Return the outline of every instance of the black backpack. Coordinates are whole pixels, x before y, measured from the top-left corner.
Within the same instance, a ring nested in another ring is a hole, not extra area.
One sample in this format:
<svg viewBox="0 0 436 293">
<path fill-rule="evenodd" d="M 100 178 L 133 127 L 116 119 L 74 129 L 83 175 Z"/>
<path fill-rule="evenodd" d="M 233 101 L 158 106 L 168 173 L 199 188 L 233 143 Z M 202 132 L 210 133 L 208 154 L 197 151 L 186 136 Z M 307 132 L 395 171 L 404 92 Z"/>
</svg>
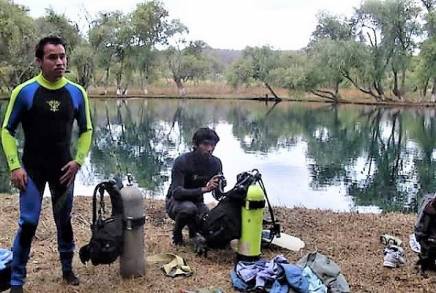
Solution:
<svg viewBox="0 0 436 293">
<path fill-rule="evenodd" d="M 98 184 L 95 188 L 93 196 L 93 209 L 91 229 L 92 235 L 89 243 L 81 248 L 79 252 L 81 262 L 85 264 L 90 259 L 93 265 L 106 264 L 110 264 L 114 262 L 122 252 L 123 242 L 123 206 L 120 191 L 115 181 L 106 181 Z M 105 212 L 104 191 L 107 191 L 110 196 L 112 208 L 112 212 L 109 218 L 104 217 Z M 99 200 L 99 207 L 97 211 L 97 191 L 100 195 Z"/>
<path fill-rule="evenodd" d="M 249 172 L 244 172 L 237 175 L 237 182 L 233 188 L 227 192 L 223 192 L 222 187 L 217 193 L 213 193 L 214 198 L 219 201 L 218 205 L 209 211 L 200 221 L 200 233 L 205 239 L 208 247 L 213 248 L 224 248 L 234 239 L 239 239 L 241 235 L 241 209 L 245 201 L 249 186 L 256 183 L 259 183 L 264 191 L 270 210 L 271 215 L 273 218 L 273 213 L 267 197 L 260 173 L 255 169 Z"/>
<path fill-rule="evenodd" d="M 241 208 L 244 197 L 245 199 L 245 194 L 241 193 L 235 196 L 240 196 L 240 199 L 234 199 L 229 197 L 225 197 L 219 201 L 218 205 L 213 208 L 207 214 L 203 216 L 200 227 L 200 232 L 205 239 L 208 247 L 213 248 L 224 248 L 231 240 L 240 238 L 241 232 Z"/>
</svg>

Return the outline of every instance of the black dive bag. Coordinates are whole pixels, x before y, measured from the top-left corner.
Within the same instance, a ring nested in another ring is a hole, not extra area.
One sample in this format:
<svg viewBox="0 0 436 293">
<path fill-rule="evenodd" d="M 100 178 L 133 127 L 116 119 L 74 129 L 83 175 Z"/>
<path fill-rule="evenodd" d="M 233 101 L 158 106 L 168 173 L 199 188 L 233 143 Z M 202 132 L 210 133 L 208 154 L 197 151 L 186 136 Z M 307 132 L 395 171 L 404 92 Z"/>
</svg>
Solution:
<svg viewBox="0 0 436 293">
<path fill-rule="evenodd" d="M 222 186 L 218 191 L 213 193 L 214 198 L 219 201 L 217 205 L 201 218 L 200 222 L 200 233 L 206 240 L 207 246 L 211 248 L 215 248 L 219 249 L 224 248 L 234 239 L 239 239 L 241 235 L 241 208 L 244 204 L 249 186 L 259 181 L 260 179 L 260 174 L 256 169 L 251 172 L 244 172 L 237 175 L 237 182 L 233 188 L 225 193 Z"/>
<path fill-rule="evenodd" d="M 92 234 L 90 243 L 80 248 L 79 254 L 81 262 L 85 264 L 90 259 L 93 265 L 106 264 L 110 264 L 114 262 L 122 252 L 123 242 L 123 208 L 120 190 L 115 181 L 106 181 L 98 184 L 95 188 L 93 195 L 93 209 L 91 229 Z M 112 208 L 112 212 L 109 218 L 104 218 L 105 212 L 104 191 L 107 191 L 110 197 Z M 99 207 L 97 210 L 97 200 Z M 97 192 L 100 195 L 98 199 Z"/>
<path fill-rule="evenodd" d="M 201 219 L 200 232 L 205 239 L 208 247 L 221 249 L 226 247 L 232 239 L 239 239 L 241 234 L 241 212 L 242 200 L 225 197 Z M 239 193 L 234 196 L 246 197 L 241 193 Z"/>
</svg>

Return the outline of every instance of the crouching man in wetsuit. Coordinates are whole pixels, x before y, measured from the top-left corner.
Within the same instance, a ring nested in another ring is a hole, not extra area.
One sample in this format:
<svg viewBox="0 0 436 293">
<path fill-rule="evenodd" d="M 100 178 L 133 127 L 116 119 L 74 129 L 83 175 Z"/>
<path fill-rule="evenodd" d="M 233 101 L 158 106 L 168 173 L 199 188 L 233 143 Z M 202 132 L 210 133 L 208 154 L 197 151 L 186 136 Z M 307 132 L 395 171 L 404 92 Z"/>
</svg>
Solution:
<svg viewBox="0 0 436 293">
<path fill-rule="evenodd" d="M 172 169 L 171 182 L 166 198 L 166 210 L 170 218 L 175 221 L 173 233 L 173 243 L 176 245 L 183 245 L 182 229 L 187 225 L 189 229 L 189 237 L 192 238 L 196 236 L 199 228 L 198 226 L 199 220 L 209 210 L 204 202 L 203 194 L 217 189 L 219 179 L 222 172 L 222 164 L 219 158 L 212 155 L 219 138 L 215 131 L 209 128 L 200 128 L 194 134 L 192 139 L 193 147 L 192 151 L 181 155 L 176 159 Z"/>
<path fill-rule="evenodd" d="M 11 292 L 23 292 L 23 286 L 26 276 L 26 265 L 28 261 L 32 239 L 35 233 L 39 219 L 44 188 L 47 182 L 50 188 L 54 219 L 57 230 L 57 239 L 63 276 L 66 283 L 73 285 L 79 285 L 79 280 L 72 271 L 72 261 L 75 247 L 71 222 L 71 212 L 73 201 L 73 188 L 75 176 L 86 157 L 90 147 L 92 138 L 92 129 L 87 94 L 82 87 L 67 80 L 64 75 L 67 64 L 64 41 L 58 37 L 47 37 L 40 40 L 35 49 L 36 64 L 41 68 L 41 73 L 32 79 L 20 85 L 13 90 L 6 112 L 1 131 L 2 143 L 10 171 L 12 184 L 20 190 L 19 205 L 20 214 L 18 223 L 19 227 L 13 245 L 13 254 L 11 282 Z M 20 122 L 24 133 L 24 146 L 21 166 L 18 156 L 15 136 L 15 130 Z M 80 135 L 77 144 L 77 150 L 74 160 L 70 153 L 73 120 L 77 121 Z"/>
<path fill-rule="evenodd" d="M 431 270 L 436 270 L 436 199 L 436 195 L 428 195 L 424 197 L 419 210 L 417 220 L 415 226 L 415 235 L 416 239 L 420 245 L 419 259 L 417 263 L 419 271 L 424 277 L 428 277 L 426 271 Z"/>
</svg>

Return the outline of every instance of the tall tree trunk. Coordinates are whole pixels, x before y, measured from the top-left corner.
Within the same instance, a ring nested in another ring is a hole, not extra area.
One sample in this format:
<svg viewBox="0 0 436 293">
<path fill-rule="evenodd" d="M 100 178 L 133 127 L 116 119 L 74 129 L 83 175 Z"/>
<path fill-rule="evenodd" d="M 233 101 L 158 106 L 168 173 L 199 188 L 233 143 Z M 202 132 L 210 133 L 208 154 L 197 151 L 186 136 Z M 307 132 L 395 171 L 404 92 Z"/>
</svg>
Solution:
<svg viewBox="0 0 436 293">
<path fill-rule="evenodd" d="M 392 92 L 397 98 L 401 99 L 401 95 L 398 84 L 398 72 L 395 70 L 393 70 L 393 74 L 394 78 L 393 79 L 394 83 L 393 87 Z"/>
<path fill-rule="evenodd" d="M 109 65 L 106 69 L 105 85 L 104 89 L 104 93 L 106 96 L 108 89 L 109 79 L 110 71 L 110 67 Z"/>
<path fill-rule="evenodd" d="M 144 71 L 140 71 L 140 86 L 143 91 L 143 92 L 145 95 L 148 94 L 147 83 L 145 81 L 147 78 L 147 76 L 144 76 L 144 73 L 145 69 Z"/>
<path fill-rule="evenodd" d="M 186 91 L 184 87 L 181 79 L 176 77 L 174 77 L 174 80 L 175 82 L 180 96 L 184 96 L 186 95 Z"/>
<path fill-rule="evenodd" d="M 276 94 L 267 82 L 265 82 L 265 85 L 269 90 L 275 98 L 276 101 L 279 102 L 282 100 L 281 98 L 276 95 Z"/>
<path fill-rule="evenodd" d="M 376 91 L 380 100 L 384 101 L 385 99 L 384 91 L 383 86 L 381 81 L 374 81 L 373 84 L 374 88 Z"/>
<path fill-rule="evenodd" d="M 424 83 L 422 90 L 422 93 L 421 93 L 424 98 L 426 97 L 427 92 L 430 79 L 428 77 Z"/>
<path fill-rule="evenodd" d="M 400 92 L 401 98 L 404 98 L 403 95 L 405 92 L 405 85 L 406 75 L 406 71 L 404 68 L 401 73 L 401 79 Z"/>
<path fill-rule="evenodd" d="M 436 102 L 436 78 L 433 78 L 432 94 L 431 99 L 432 102 Z"/>
</svg>

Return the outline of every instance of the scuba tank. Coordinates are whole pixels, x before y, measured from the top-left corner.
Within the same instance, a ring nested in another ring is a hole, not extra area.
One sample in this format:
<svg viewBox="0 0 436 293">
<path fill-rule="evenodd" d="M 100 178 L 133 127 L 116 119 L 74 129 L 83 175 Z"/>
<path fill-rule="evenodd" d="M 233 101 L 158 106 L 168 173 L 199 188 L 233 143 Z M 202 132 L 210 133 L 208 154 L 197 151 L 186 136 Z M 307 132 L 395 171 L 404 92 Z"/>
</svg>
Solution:
<svg viewBox="0 0 436 293">
<path fill-rule="evenodd" d="M 144 276 L 145 272 L 144 235 L 144 225 L 145 221 L 143 196 L 141 191 L 132 185 L 132 176 L 128 173 L 128 184 L 120 189 L 121 196 L 123 203 L 124 237 L 122 254 L 120 256 L 120 275 L 124 278 Z"/>
<path fill-rule="evenodd" d="M 263 221 L 265 202 L 265 194 L 261 186 L 255 184 L 259 178 L 260 180 L 260 173 L 254 174 L 255 180 L 248 188 L 244 203 L 241 209 L 241 236 L 238 244 L 237 259 L 249 261 L 257 260 L 261 254 L 261 246 L 263 225 Z"/>
</svg>

